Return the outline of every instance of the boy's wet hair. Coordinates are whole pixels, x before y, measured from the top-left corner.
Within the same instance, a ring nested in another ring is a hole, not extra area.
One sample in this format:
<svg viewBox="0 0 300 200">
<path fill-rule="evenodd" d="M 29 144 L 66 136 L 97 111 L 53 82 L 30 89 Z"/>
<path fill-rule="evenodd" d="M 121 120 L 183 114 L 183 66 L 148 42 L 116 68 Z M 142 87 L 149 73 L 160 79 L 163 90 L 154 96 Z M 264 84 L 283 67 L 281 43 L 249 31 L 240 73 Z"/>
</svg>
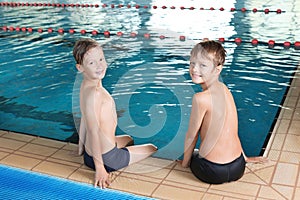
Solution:
<svg viewBox="0 0 300 200">
<path fill-rule="evenodd" d="M 76 42 L 73 49 L 73 55 L 75 59 L 76 63 L 77 64 L 81 64 L 83 63 L 83 59 L 86 52 L 93 48 L 100 46 L 98 42 L 90 38 L 83 38 L 76 41 Z"/>
<path fill-rule="evenodd" d="M 193 57 L 197 57 L 199 54 L 212 60 L 215 67 L 224 64 L 226 55 L 226 51 L 220 43 L 212 40 L 206 40 L 204 41 L 199 43 L 195 45 L 191 52 L 191 56 Z"/>
</svg>

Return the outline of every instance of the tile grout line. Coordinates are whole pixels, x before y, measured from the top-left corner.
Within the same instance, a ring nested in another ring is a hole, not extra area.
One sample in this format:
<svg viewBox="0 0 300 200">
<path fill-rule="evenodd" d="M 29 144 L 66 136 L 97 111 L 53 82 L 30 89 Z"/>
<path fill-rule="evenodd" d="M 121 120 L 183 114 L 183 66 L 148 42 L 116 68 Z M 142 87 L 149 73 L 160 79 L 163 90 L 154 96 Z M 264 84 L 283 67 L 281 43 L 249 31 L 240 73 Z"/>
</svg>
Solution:
<svg viewBox="0 0 300 200">
<path fill-rule="evenodd" d="M 300 166 L 299 168 L 300 164 L 300 160 L 298 163 L 298 172 L 296 178 L 297 176 L 296 181 L 296 182 L 294 186 L 292 197 L 292 199 L 295 199 L 296 192 L 298 187 L 298 183 L 300 175 Z"/>
</svg>

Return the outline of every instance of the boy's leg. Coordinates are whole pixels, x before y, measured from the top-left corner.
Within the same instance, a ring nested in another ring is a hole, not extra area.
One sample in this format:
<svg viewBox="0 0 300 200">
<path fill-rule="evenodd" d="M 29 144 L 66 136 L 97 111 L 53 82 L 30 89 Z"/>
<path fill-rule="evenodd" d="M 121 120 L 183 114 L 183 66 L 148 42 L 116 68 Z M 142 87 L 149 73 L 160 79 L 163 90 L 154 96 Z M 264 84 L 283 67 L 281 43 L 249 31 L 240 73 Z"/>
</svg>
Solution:
<svg viewBox="0 0 300 200">
<path fill-rule="evenodd" d="M 128 150 L 130 154 L 130 159 L 129 164 L 132 164 L 140 161 L 150 156 L 157 151 L 157 147 L 151 144 L 144 144 L 142 145 L 138 145 L 126 147 Z"/>
<path fill-rule="evenodd" d="M 117 147 L 120 148 L 126 147 L 127 146 L 132 145 L 134 144 L 133 139 L 131 136 L 127 135 L 122 135 L 114 137 L 116 138 Z"/>
</svg>

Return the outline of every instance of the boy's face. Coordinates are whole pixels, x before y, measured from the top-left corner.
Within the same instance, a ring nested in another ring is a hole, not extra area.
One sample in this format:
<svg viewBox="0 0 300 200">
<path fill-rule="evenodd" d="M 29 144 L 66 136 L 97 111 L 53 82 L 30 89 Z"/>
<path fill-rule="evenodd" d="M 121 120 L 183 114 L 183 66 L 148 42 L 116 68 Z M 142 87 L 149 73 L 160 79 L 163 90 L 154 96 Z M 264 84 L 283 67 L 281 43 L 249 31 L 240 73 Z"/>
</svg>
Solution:
<svg viewBox="0 0 300 200">
<path fill-rule="evenodd" d="M 213 63 L 212 59 L 210 59 L 206 56 L 201 55 L 201 53 L 198 53 L 197 56 L 191 56 L 190 61 L 190 66 L 189 70 L 192 81 L 196 84 L 202 84 L 206 82 L 214 77 L 216 73 L 214 72 L 216 71 Z"/>
<path fill-rule="evenodd" d="M 107 65 L 102 48 L 100 46 L 91 49 L 85 53 L 83 60 L 83 62 L 78 69 L 85 74 L 86 77 L 90 79 L 103 79 L 105 75 L 107 67 Z"/>
</svg>

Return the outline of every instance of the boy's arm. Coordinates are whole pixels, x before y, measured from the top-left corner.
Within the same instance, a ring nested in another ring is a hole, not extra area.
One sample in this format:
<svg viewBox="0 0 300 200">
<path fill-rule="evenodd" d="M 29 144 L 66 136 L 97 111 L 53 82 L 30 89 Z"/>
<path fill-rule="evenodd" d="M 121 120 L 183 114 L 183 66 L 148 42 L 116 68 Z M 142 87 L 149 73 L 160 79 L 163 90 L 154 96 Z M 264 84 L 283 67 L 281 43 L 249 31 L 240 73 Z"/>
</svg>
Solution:
<svg viewBox="0 0 300 200">
<path fill-rule="evenodd" d="M 186 134 L 184 146 L 184 158 L 182 162 L 182 167 L 189 167 L 191 158 L 197 141 L 198 140 L 200 127 L 204 117 L 206 109 L 201 109 L 200 111 L 199 104 L 200 104 L 198 100 L 199 96 L 197 94 L 195 95 L 194 96 L 192 102 L 192 107 L 190 116 L 190 120 L 188 130 Z"/>
<path fill-rule="evenodd" d="M 84 146 L 86 134 L 86 128 L 83 117 L 81 117 L 81 119 L 79 131 L 79 135 L 78 150 L 78 155 L 82 155 L 84 150 Z"/>
<path fill-rule="evenodd" d="M 96 171 L 95 176 L 95 180 L 94 185 L 95 187 L 99 185 L 101 188 L 105 188 L 106 186 L 110 184 L 109 179 L 109 175 L 106 171 L 103 163 L 102 156 L 101 143 L 100 138 L 103 134 L 99 125 L 99 118 L 98 118 L 100 111 L 101 107 L 100 107 L 102 103 L 101 100 L 99 92 L 93 91 L 90 94 L 86 95 L 86 98 L 84 104 L 84 111 L 83 111 L 85 119 L 86 125 L 85 123 L 87 133 L 87 137 L 90 137 L 88 141 L 92 143 L 90 144 L 89 145 L 90 149 L 87 149 L 92 155 L 94 162 Z"/>
</svg>

